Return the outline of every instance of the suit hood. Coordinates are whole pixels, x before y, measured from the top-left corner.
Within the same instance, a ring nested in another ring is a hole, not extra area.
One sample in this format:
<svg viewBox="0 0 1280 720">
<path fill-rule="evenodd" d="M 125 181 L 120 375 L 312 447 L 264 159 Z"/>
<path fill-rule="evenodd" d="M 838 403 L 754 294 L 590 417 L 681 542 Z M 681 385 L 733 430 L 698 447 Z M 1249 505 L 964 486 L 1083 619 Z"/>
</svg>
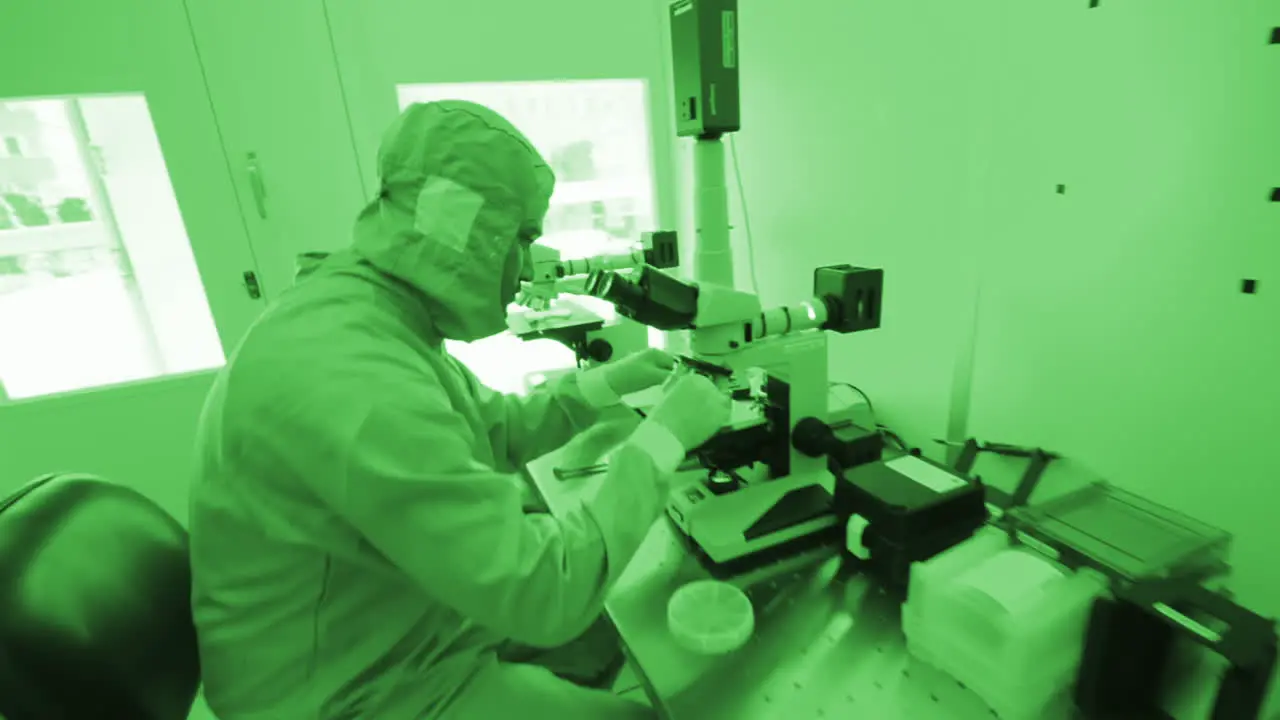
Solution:
<svg viewBox="0 0 1280 720">
<path fill-rule="evenodd" d="M 384 135 L 377 164 L 381 184 L 380 195 L 362 211 L 356 223 L 353 247 L 355 254 L 385 274 L 398 279 L 420 294 L 438 333 L 444 338 L 469 342 L 500 333 L 507 329 L 502 283 L 507 256 L 523 232 L 540 233 L 556 180 L 550 167 L 526 137 L 496 111 L 466 101 L 443 101 L 410 105 Z"/>
</svg>

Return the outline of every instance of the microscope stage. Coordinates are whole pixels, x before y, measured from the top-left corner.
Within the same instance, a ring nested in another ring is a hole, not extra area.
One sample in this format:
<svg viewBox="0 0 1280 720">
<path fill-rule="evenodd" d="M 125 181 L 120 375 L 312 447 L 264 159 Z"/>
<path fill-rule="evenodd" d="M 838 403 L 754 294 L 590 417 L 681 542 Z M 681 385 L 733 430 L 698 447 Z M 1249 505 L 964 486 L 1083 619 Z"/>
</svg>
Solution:
<svg viewBox="0 0 1280 720">
<path fill-rule="evenodd" d="M 557 333 L 575 332 L 583 334 L 603 328 L 605 324 L 604 319 L 588 310 L 572 306 L 558 308 L 562 310 L 568 310 L 568 315 L 551 311 L 538 313 L 533 311 L 509 315 L 507 319 L 508 329 L 516 338 L 528 340 L 552 336 Z"/>
</svg>

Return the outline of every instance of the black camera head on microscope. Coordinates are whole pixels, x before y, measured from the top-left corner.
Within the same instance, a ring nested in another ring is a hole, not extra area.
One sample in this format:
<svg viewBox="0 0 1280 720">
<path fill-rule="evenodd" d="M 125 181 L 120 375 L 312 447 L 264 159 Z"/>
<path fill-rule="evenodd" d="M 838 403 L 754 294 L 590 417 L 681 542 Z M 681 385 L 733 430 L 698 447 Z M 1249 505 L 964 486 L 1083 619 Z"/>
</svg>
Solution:
<svg viewBox="0 0 1280 720">
<path fill-rule="evenodd" d="M 842 334 L 847 334 L 880 328 L 884 273 L 882 269 L 872 269 L 843 264 L 816 268 L 814 274 L 814 295 L 823 301 L 827 308 L 828 318 L 822 329 Z"/>
</svg>

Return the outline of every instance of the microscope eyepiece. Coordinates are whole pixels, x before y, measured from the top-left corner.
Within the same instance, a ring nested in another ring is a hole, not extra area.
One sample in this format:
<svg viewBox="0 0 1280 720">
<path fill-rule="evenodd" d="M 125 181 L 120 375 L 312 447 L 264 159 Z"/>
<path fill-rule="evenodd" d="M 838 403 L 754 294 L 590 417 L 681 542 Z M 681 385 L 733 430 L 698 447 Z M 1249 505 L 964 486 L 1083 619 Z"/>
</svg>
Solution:
<svg viewBox="0 0 1280 720">
<path fill-rule="evenodd" d="M 592 296 L 602 299 L 612 304 L 625 316 L 631 317 L 628 313 L 643 307 L 646 301 L 643 289 L 638 285 L 614 271 L 596 271 L 589 276 L 586 287 L 587 293 Z"/>
<path fill-rule="evenodd" d="M 621 316 L 659 330 L 680 330 L 692 327 L 697 318 L 698 300 L 698 288 L 646 265 L 638 271 L 634 279 L 613 271 L 599 271 L 591 274 L 585 286 L 589 295 L 602 299 L 614 305 Z"/>
</svg>

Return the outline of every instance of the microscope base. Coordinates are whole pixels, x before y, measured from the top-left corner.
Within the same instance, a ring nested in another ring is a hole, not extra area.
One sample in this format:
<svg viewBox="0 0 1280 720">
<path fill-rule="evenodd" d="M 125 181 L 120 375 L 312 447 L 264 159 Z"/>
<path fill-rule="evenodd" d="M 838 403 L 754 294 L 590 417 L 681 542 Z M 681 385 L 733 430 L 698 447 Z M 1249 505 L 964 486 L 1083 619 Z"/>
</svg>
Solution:
<svg viewBox="0 0 1280 720">
<path fill-rule="evenodd" d="M 712 578 L 742 587 L 749 587 L 760 579 L 771 579 L 794 569 L 803 569 L 828 558 L 838 555 L 843 536 L 843 528 L 834 525 L 830 528 L 778 542 L 770 547 L 753 548 L 747 553 L 727 561 L 716 561 L 692 538 L 682 533 L 678 533 L 685 548 Z"/>
<path fill-rule="evenodd" d="M 843 529 L 833 511 L 830 487 L 835 480 L 828 472 L 798 477 L 794 476 L 755 483 L 722 495 L 712 494 L 701 481 L 673 489 L 666 513 L 710 574 L 722 578 L 736 576 L 818 548 L 840 546 Z"/>
</svg>

